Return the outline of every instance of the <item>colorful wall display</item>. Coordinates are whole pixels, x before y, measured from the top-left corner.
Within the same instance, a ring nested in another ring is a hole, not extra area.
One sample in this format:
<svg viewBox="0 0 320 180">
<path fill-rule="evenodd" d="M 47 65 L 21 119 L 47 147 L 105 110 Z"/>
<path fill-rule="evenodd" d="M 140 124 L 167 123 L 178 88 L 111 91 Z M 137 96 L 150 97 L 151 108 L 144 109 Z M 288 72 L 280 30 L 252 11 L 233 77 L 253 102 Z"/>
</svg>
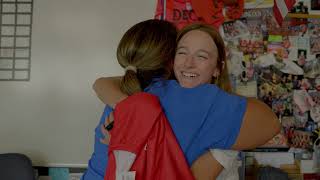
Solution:
<svg viewBox="0 0 320 180">
<path fill-rule="evenodd" d="M 269 105 L 279 118 L 282 124 L 282 132 L 262 148 L 297 148 L 312 152 L 316 138 L 318 138 L 316 131 L 320 126 L 320 19 L 294 19 L 286 18 L 280 27 L 274 17 L 272 8 L 256 8 L 254 9 L 245 9 L 243 16 L 237 20 L 224 23 L 219 29 L 225 40 L 228 51 L 228 63 L 234 91 L 242 95 L 252 97 L 257 97 Z"/>
</svg>

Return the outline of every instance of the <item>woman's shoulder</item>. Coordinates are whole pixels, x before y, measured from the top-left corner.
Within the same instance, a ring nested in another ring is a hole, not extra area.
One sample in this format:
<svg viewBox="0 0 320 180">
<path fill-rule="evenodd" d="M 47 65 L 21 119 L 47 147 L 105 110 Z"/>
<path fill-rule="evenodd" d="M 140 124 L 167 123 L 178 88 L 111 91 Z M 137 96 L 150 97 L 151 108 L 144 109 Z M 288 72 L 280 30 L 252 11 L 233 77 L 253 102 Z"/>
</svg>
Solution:
<svg viewBox="0 0 320 180">
<path fill-rule="evenodd" d="M 155 81 L 147 88 L 147 92 L 149 89 L 149 91 L 155 89 L 162 89 L 167 91 L 171 91 L 186 92 L 203 92 L 210 91 L 212 94 L 212 91 L 220 91 L 220 90 L 216 85 L 212 84 L 204 84 L 191 88 L 186 88 L 181 86 L 177 81 L 178 80 L 167 80 L 162 79 Z"/>
<path fill-rule="evenodd" d="M 165 80 L 161 79 L 161 80 L 154 81 L 150 86 L 145 89 L 145 91 L 156 95 L 162 97 L 166 96 L 185 97 L 190 97 L 191 94 L 194 97 L 205 97 L 228 99 L 243 99 L 242 97 L 229 93 L 221 89 L 215 85 L 213 84 L 204 84 L 197 86 L 193 88 L 187 88 L 180 86 L 180 84 L 175 80 Z"/>
</svg>

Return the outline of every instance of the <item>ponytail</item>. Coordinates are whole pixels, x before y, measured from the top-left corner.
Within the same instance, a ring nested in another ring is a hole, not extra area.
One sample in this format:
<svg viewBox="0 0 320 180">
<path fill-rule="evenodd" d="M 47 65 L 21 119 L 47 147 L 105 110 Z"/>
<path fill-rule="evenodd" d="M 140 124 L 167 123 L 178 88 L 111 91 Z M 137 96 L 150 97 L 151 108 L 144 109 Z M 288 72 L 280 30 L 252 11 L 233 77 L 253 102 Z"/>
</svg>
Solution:
<svg viewBox="0 0 320 180">
<path fill-rule="evenodd" d="M 169 22 L 161 20 L 152 19 L 150 20 L 144 21 L 137 24 L 130 28 L 124 35 L 120 41 L 117 50 L 117 59 L 121 67 L 125 69 L 125 74 L 120 83 L 120 90 L 124 93 L 130 95 L 142 91 L 149 86 L 153 78 L 165 78 L 169 76 L 172 69 L 167 69 L 172 67 L 167 65 L 171 64 L 175 56 L 176 40 L 177 31 L 175 26 Z"/>
<path fill-rule="evenodd" d="M 126 70 L 125 74 L 121 80 L 120 83 L 120 90 L 126 94 L 131 95 L 135 93 L 143 91 L 140 85 L 140 81 L 139 80 L 136 72 L 132 70 Z"/>
</svg>

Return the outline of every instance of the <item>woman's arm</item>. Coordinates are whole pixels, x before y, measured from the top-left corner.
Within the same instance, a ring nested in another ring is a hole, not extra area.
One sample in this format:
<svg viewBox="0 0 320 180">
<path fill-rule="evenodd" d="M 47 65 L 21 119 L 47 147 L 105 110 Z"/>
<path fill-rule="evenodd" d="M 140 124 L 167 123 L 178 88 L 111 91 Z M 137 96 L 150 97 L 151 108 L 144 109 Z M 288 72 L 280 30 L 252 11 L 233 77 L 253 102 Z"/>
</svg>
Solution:
<svg viewBox="0 0 320 180">
<path fill-rule="evenodd" d="M 93 88 L 96 93 L 96 94 L 98 97 L 103 103 L 108 105 L 114 107 L 114 105 L 129 96 L 122 92 L 121 93 L 120 86 L 120 82 L 122 77 L 118 76 L 119 77 L 102 77 L 96 80 L 93 85 Z"/>
<path fill-rule="evenodd" d="M 194 161 L 191 167 L 192 174 L 193 174 L 196 180 L 215 180 L 219 175 L 223 169 L 223 167 L 212 155 L 210 151 L 207 152 L 199 157 L 198 159 Z"/>
<path fill-rule="evenodd" d="M 232 149 L 238 150 L 251 149 L 255 148 L 266 143 L 267 141 L 271 139 L 280 132 L 280 122 L 275 114 L 266 104 L 261 101 L 254 98 L 247 98 L 247 106 L 246 110 L 241 127 L 240 132 L 235 143 L 232 147 Z"/>
<path fill-rule="evenodd" d="M 280 123 L 274 112 L 264 103 L 254 98 L 247 98 L 247 106 L 239 134 L 235 143 L 231 148 L 237 150 L 251 149 L 264 144 L 273 137 L 280 132 Z M 93 86 L 93 88 L 100 100 L 104 103 L 112 106 L 124 99 L 128 96 L 121 92 L 119 85 L 121 77 L 104 77 L 96 80 Z"/>
<path fill-rule="evenodd" d="M 274 112 L 263 102 L 255 98 L 247 98 L 247 104 L 246 111 L 244 115 L 241 127 L 239 134 L 235 143 L 232 147 L 232 149 L 237 150 L 252 149 L 264 144 L 273 137 L 280 132 L 280 123 Z M 97 95 L 102 102 L 109 105 L 113 105 L 127 97 L 127 95 L 121 92 L 119 86 L 120 81 L 122 77 L 104 77 L 96 80 L 93 87 Z"/>
</svg>

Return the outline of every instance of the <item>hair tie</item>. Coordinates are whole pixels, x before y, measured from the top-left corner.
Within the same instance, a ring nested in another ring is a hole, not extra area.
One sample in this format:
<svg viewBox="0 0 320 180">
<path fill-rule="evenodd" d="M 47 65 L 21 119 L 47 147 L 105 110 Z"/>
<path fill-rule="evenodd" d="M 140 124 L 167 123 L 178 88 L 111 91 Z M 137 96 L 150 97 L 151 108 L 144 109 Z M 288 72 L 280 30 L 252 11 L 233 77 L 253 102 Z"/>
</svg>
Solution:
<svg viewBox="0 0 320 180">
<path fill-rule="evenodd" d="M 136 73 L 137 72 L 137 68 L 135 66 L 129 65 L 126 67 L 125 66 L 125 71 L 131 70 L 135 72 Z"/>
</svg>

